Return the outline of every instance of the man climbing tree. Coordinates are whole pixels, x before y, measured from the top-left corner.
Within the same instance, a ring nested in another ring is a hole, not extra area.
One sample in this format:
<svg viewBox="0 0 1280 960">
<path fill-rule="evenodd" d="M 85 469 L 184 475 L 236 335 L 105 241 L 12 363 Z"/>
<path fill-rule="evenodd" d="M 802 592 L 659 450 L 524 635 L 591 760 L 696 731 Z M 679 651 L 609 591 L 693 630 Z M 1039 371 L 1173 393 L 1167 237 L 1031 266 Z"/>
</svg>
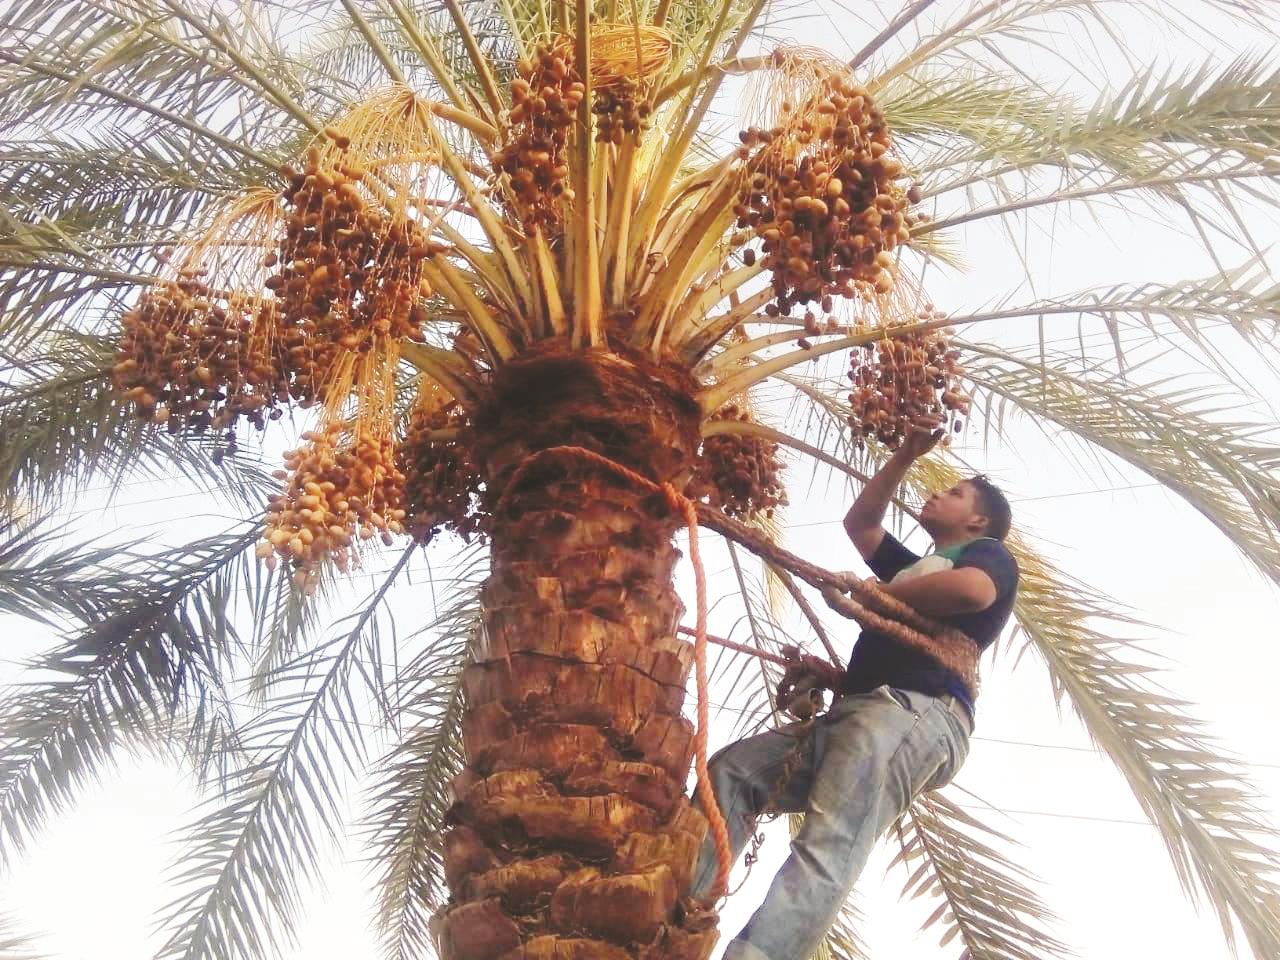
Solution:
<svg viewBox="0 0 1280 960">
<path fill-rule="evenodd" d="M 757 818 L 767 811 L 805 813 L 804 823 L 760 907 L 724 954 L 726 960 L 803 960 L 813 954 L 867 860 L 874 842 L 908 807 L 917 793 L 942 787 L 953 778 L 966 757 L 972 729 L 978 654 L 996 638 L 1012 611 L 1019 569 L 1003 542 L 1010 526 L 1010 508 L 1003 494 L 983 476 L 974 476 L 928 498 L 919 521 L 934 540 L 934 551 L 920 558 L 881 526 L 889 501 L 914 460 L 931 450 L 944 434 L 933 421 L 921 421 L 912 435 L 866 485 L 843 521 L 848 535 L 888 594 L 968 636 L 937 641 L 933 649 L 907 645 L 886 633 L 865 629 L 854 646 L 847 672 L 813 656 L 799 657 L 800 679 L 837 694 L 829 711 L 811 723 L 802 722 L 732 743 L 710 761 L 711 778 L 728 828 L 735 860 L 753 833 Z M 694 893 L 707 893 L 716 875 L 716 853 L 708 841 L 694 883 Z"/>
</svg>

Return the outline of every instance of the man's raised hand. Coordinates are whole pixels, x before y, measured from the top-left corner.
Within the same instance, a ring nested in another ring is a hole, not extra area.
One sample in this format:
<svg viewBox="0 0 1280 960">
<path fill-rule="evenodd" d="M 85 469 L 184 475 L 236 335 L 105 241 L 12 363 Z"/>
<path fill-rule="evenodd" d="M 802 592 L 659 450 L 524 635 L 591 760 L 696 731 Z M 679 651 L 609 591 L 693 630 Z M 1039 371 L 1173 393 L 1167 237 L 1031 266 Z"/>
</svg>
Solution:
<svg viewBox="0 0 1280 960">
<path fill-rule="evenodd" d="M 932 450 L 947 432 L 942 427 L 943 419 L 936 416 L 920 416 L 915 419 L 899 451 L 905 456 L 912 460 L 918 459 Z"/>
</svg>

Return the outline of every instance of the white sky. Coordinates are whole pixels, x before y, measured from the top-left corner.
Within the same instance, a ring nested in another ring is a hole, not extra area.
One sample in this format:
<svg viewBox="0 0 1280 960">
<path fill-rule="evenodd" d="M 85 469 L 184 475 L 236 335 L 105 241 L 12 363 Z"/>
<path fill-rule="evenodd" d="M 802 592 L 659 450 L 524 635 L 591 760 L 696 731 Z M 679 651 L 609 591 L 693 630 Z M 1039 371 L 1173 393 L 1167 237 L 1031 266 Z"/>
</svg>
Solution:
<svg viewBox="0 0 1280 960">
<path fill-rule="evenodd" d="M 1017 527 L 1035 536 L 1066 571 L 1109 594 L 1154 624 L 1148 646 L 1169 660 L 1165 686 L 1188 700 L 1230 752 L 1252 763 L 1262 810 L 1280 824 L 1280 747 L 1275 738 L 1274 682 L 1280 663 L 1274 644 L 1280 598 L 1207 521 L 1161 489 L 1098 490 L 1148 482 L 1099 453 L 1105 472 L 1079 451 L 1022 422 L 1011 427 L 1007 443 L 986 451 L 973 435 L 956 448 L 1010 491 Z M 1230 956 L 1213 916 L 1196 912 L 1181 894 L 1161 844 L 1109 762 L 1093 754 L 1077 722 L 1058 714 L 1038 658 L 1003 656 L 985 666 L 975 743 L 949 796 L 977 809 L 985 802 L 1000 811 L 983 817 L 1024 844 L 1017 859 L 1042 879 L 1041 897 L 1063 920 L 1053 931 L 1089 960 L 1159 957 L 1223 960 Z M 123 762 L 117 774 L 84 794 L 78 808 L 53 820 L 41 840 L 0 883 L 0 903 L 38 935 L 37 945 L 55 960 L 137 960 L 159 947 L 152 920 L 168 900 L 165 881 L 174 846 L 196 797 L 181 774 L 150 760 Z M 1208 272 L 1195 245 L 1134 218 L 1109 215 L 1095 226 L 1086 217 L 1054 228 L 1078 241 L 1051 252 L 1038 229 L 1028 233 L 1024 249 L 1037 267 L 1037 294 L 1113 282 L 1195 276 Z M 371 925 L 372 887 L 354 843 L 326 868 L 327 890 L 311 896 L 298 947 L 286 960 L 377 956 Z M 73 503 L 84 532 L 126 536 L 143 524 L 164 542 L 215 531 L 221 508 L 200 498 L 169 484 L 138 484 L 122 490 L 117 507 L 102 511 L 102 493 L 87 491 Z M 958 954 L 917 931 L 932 906 L 897 903 L 905 875 L 899 867 L 886 874 L 889 851 L 884 844 L 857 884 L 872 956 L 930 960 Z M 786 545 L 819 564 L 841 569 L 861 568 L 838 523 L 852 497 L 841 481 L 822 473 L 811 483 L 803 466 L 791 470 Z M 977 306 L 1010 292 L 1020 267 L 978 253 L 1009 248 L 985 225 L 956 237 L 976 261 L 968 274 L 930 277 L 933 298 L 946 309 Z M 786 839 L 775 826 L 750 880 L 723 914 L 723 943 L 744 923 L 786 850 Z M 19 677 L 14 661 L 45 646 L 49 634 L 9 618 L 0 681 Z M 1139 60 L 1156 48 L 1183 62 L 1199 57 L 1189 39 L 1131 35 Z M 411 620 L 413 607 L 430 616 L 429 598 L 419 579 L 398 589 L 394 602 Z M 743 636 L 738 611 L 721 604 L 712 617 L 713 632 Z M 725 554 L 711 551 L 712 596 L 729 592 Z M 987 333 L 995 342 L 1031 342 L 1035 324 Z M 1238 52 L 1248 40 L 1226 31 L 1220 56 Z M 686 564 L 680 567 L 681 590 L 691 611 L 694 602 Z M 1067 317 L 1048 336 L 1075 336 L 1075 320 Z M 1280 238 L 1275 222 L 1258 222 L 1263 238 Z M 846 627 L 837 645 L 845 657 L 854 634 Z M 826 26 L 799 25 L 811 41 Z M 722 741 L 732 724 L 723 716 L 716 729 Z M 919 550 L 928 543 L 917 535 L 907 542 Z M 822 44 L 842 53 L 827 31 Z"/>
</svg>

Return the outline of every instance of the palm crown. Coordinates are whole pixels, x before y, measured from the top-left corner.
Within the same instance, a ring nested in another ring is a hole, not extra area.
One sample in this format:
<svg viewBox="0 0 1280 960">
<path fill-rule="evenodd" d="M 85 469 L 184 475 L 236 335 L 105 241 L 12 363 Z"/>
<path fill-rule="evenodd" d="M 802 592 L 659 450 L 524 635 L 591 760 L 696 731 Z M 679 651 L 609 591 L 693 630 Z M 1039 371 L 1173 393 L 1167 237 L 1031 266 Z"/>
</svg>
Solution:
<svg viewBox="0 0 1280 960">
<path fill-rule="evenodd" d="M 13 3 L 0 21 L 4 190 L 1 432 L 9 529 L 0 561 L 0 610 L 58 622 L 68 639 L 38 664 L 60 675 L 10 695 L 3 706 L 0 825 L 15 849 L 117 750 L 140 744 L 174 747 L 202 774 L 213 800 L 195 829 L 165 956 L 255 956 L 297 921 L 298 881 L 313 872 L 324 829 L 339 819 L 340 767 L 376 776 L 371 839 L 381 863 L 381 920 L 390 956 L 421 955 L 433 912 L 442 949 L 464 960 L 565 942 L 590 883 L 641 876 L 654 899 L 677 892 L 694 809 L 677 796 L 689 755 L 645 746 L 645 729 L 679 727 L 680 699 L 635 712 L 517 715 L 511 689 L 534 679 L 494 680 L 497 655 L 547 654 L 546 617 L 672 658 L 626 690 L 682 688 L 689 656 L 670 635 L 681 609 L 671 587 L 673 518 L 591 472 L 562 464 L 512 484 L 529 455 L 550 445 L 585 445 L 777 538 L 782 447 L 862 479 L 923 413 L 1002 435 L 1007 410 L 1068 432 L 1151 475 L 1200 511 L 1266 576 L 1280 581 L 1274 455 L 1261 423 L 1223 422 L 1195 391 L 1138 373 L 1150 351 L 1174 347 L 1219 385 L 1231 379 L 1225 336 L 1268 363 L 1278 315 L 1275 289 L 1247 226 L 1275 202 L 1277 81 L 1261 61 L 1132 74 L 1089 104 L 1065 101 L 1000 53 L 1068 24 L 1079 47 L 1109 37 L 1105 5 L 1066 0 L 886 5 L 852 61 L 769 38 L 765 1 L 605 3 L 360 0 L 224 11 L 165 1 L 48 3 Z M 1046 562 L 1019 533 L 1009 540 L 1022 569 L 1018 627 L 1162 833 L 1176 871 L 1260 957 L 1280 953 L 1274 835 L 1251 806 L 1241 772 L 1203 741 L 1181 703 L 1153 687 L 1140 660 L 1108 634 L 1109 602 Z M 928 300 L 926 273 L 979 255 L 956 246 L 957 227 L 1115 198 L 1143 203 L 1204 238 L 1204 271 L 1181 283 L 1129 283 L 946 314 Z M 900 825 L 903 850 L 941 902 L 935 917 L 974 958 L 1058 956 L 1043 906 L 955 804 L 927 796 Z M 164 554 L 40 544 L 48 525 L 24 520 L 91 476 L 176 467 L 245 510 L 245 524 Z M 412 656 L 389 677 L 387 595 L 417 548 L 441 532 L 480 544 L 442 619 L 404 641 Z M 593 957 L 611 940 L 642 956 L 701 955 L 710 943 L 680 926 L 672 899 L 654 925 L 592 928 Z M 322 611 L 380 542 L 402 551 L 380 587 L 319 643 Z M 583 851 L 541 823 L 542 809 L 590 834 L 595 797 L 665 852 L 647 861 L 620 835 Z M 569 726 L 631 733 L 566 761 L 530 760 L 535 732 Z M 1077 357 L 1047 348 L 1058 322 L 1072 318 L 1110 333 L 1115 358 Z M 368 697 L 399 741 L 382 763 L 368 762 L 353 700 Z M 753 391 L 768 381 L 805 411 L 797 430 L 768 426 Z M 244 453 L 246 436 L 307 424 L 281 466 Z M 940 450 L 907 478 L 911 497 L 958 479 L 962 461 Z M 1203 13 L 1245 26 L 1265 24 L 1265 4 L 1204 0 Z M 553 692 L 611 664 L 559 649 Z M 514 820 L 561 859 L 515 853 L 499 825 Z M 525 881 L 551 872 L 545 895 L 516 904 L 511 870 Z M 750 93 L 725 136 L 717 118 L 736 82 Z M 1034 320 L 1038 346 L 1000 346 L 998 334 Z M 586 543 L 601 566 L 580 570 L 568 541 Z M 555 579 L 563 596 L 549 615 L 537 583 Z M 843 923 L 828 940 L 842 954 L 855 949 Z M 248 718 L 231 694 L 248 687 L 258 705 Z M 247 591 L 248 631 L 228 595 Z M 478 923 L 512 937 L 476 942 Z"/>
</svg>

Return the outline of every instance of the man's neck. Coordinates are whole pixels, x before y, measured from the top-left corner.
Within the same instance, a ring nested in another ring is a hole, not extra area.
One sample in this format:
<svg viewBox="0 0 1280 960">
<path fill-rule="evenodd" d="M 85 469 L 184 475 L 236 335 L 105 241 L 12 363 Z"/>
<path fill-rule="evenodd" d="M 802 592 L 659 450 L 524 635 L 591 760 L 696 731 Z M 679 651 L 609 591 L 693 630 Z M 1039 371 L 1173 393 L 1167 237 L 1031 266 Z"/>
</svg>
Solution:
<svg viewBox="0 0 1280 960">
<path fill-rule="evenodd" d="M 975 536 L 966 532 L 959 532 L 959 533 L 941 536 L 934 540 L 934 552 L 939 552 L 948 548 L 968 543 L 975 539 Z"/>
</svg>

